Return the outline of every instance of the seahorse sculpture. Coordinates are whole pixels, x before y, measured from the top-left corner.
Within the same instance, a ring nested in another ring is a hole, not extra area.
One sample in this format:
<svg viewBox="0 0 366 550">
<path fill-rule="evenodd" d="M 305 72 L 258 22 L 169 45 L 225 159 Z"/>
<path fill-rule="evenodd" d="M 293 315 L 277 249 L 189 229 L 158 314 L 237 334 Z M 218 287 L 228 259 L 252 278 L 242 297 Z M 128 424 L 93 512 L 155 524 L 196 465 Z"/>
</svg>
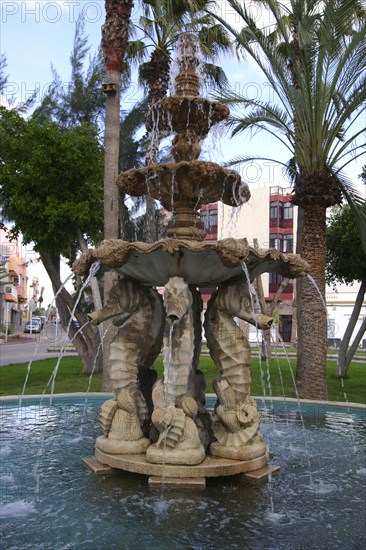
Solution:
<svg viewBox="0 0 366 550">
<path fill-rule="evenodd" d="M 193 365 L 195 332 L 193 319 L 192 304 L 192 294 L 184 280 L 179 277 L 172 277 L 165 286 L 164 297 L 164 304 L 166 311 L 166 324 L 163 342 L 164 379 L 157 382 L 154 387 L 152 395 L 154 406 L 152 421 L 159 434 L 156 442 L 148 448 L 146 456 L 148 462 L 172 464 L 199 464 L 205 458 L 205 451 L 199 437 L 198 430 L 194 421 L 198 411 L 198 405 L 195 399 L 196 386 Z"/>
<path fill-rule="evenodd" d="M 194 342 L 195 336 L 192 307 L 193 301 L 192 294 L 187 285 L 181 277 L 172 277 L 165 286 L 164 295 L 164 304 L 166 312 L 166 322 L 163 343 L 164 388 L 167 404 L 180 406 L 183 398 L 187 395 L 194 396 L 195 391 L 194 372 L 192 365 L 194 354 Z"/>
<path fill-rule="evenodd" d="M 204 325 L 207 342 L 211 356 L 217 366 L 221 376 L 214 381 L 214 388 L 218 398 L 212 418 L 212 430 L 217 441 L 210 445 L 211 454 L 229 458 L 247 460 L 263 455 L 266 451 L 266 447 L 262 441 L 259 431 L 259 418 L 256 406 L 255 400 L 250 397 L 250 375 L 251 353 L 248 340 L 232 318 L 237 317 L 255 325 L 259 328 L 266 329 L 270 328 L 273 319 L 254 311 L 250 294 L 249 284 L 244 277 L 221 285 L 211 298 L 206 311 Z"/>
<path fill-rule="evenodd" d="M 145 433 L 150 423 L 151 405 L 149 408 L 149 395 L 156 377 L 150 369 L 161 349 L 163 332 L 163 306 L 161 296 L 153 289 L 142 285 L 136 281 L 125 278 L 115 282 L 109 293 L 106 305 L 101 309 L 89 315 L 91 322 L 97 324 L 108 319 L 112 319 L 112 323 L 119 328 L 110 346 L 111 382 L 116 399 L 107 401 L 101 408 L 100 419 L 105 438 L 110 437 L 115 413 L 124 411 L 130 415 L 129 422 L 137 426 L 137 422 L 132 422 L 132 415 L 137 415 L 139 428 L 137 442 L 141 436 L 141 428 Z M 140 452 L 140 443 L 128 445 L 132 450 L 124 452 Z M 121 428 L 120 441 L 124 441 L 125 433 Z M 99 437 L 96 444 L 100 449 L 103 442 Z M 148 440 L 145 436 L 143 446 L 145 451 Z M 128 441 L 135 441 L 130 433 Z M 136 406 L 131 408 L 132 399 Z M 113 439 L 117 439 L 115 429 Z M 145 389 L 148 384 L 151 389 Z M 122 443 L 119 448 L 124 449 Z"/>
</svg>

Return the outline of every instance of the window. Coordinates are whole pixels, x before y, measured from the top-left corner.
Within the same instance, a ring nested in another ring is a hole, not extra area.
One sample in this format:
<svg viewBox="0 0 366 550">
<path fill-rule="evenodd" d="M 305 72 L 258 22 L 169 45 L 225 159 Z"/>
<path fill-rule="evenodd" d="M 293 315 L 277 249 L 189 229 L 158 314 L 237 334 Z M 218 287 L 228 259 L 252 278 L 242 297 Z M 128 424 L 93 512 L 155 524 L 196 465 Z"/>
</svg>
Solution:
<svg viewBox="0 0 366 550">
<path fill-rule="evenodd" d="M 283 235 L 282 247 L 281 251 L 282 251 L 286 253 L 292 253 L 293 251 L 293 235 L 289 234 L 290 235 Z"/>
<path fill-rule="evenodd" d="M 204 229 L 209 233 L 217 233 L 218 217 L 218 210 L 216 209 L 205 209 L 200 211 L 200 216 L 202 221 L 204 225 Z"/>
<path fill-rule="evenodd" d="M 277 201 L 274 201 L 270 202 L 270 219 L 277 219 L 278 217 L 278 212 L 279 202 Z"/>
<path fill-rule="evenodd" d="M 289 202 L 287 202 L 283 204 L 283 219 L 287 220 L 288 219 L 293 219 L 293 205 Z"/>
<path fill-rule="evenodd" d="M 269 283 L 272 284 L 276 284 L 280 285 L 283 279 L 283 276 L 279 274 L 273 273 L 269 273 Z"/>
<path fill-rule="evenodd" d="M 282 235 L 278 234 L 272 234 L 274 233 L 270 234 L 270 238 L 269 242 L 270 244 L 270 248 L 276 248 L 277 250 L 281 250 Z"/>
<path fill-rule="evenodd" d="M 284 234 L 286 235 L 272 233 L 271 235 L 270 233 L 270 246 L 271 248 L 275 248 L 280 251 L 286 253 L 292 253 L 293 251 L 293 235 L 291 234 Z"/>
<path fill-rule="evenodd" d="M 328 319 L 327 324 L 327 328 L 328 338 L 334 338 L 335 336 L 336 331 L 335 330 L 335 319 Z"/>
</svg>

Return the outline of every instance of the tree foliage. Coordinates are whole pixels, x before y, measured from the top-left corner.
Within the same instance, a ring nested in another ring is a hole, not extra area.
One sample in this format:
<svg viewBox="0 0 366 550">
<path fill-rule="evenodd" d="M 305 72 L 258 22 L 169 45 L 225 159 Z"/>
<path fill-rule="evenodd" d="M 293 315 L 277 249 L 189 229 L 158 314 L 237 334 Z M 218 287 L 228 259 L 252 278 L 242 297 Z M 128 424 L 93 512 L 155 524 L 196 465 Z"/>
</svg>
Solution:
<svg viewBox="0 0 366 550">
<path fill-rule="evenodd" d="M 88 38 L 85 34 L 85 21 L 80 16 L 76 23 L 73 48 L 70 57 L 71 74 L 68 82 L 64 84 L 56 70 L 52 65 L 53 79 L 46 93 L 42 99 L 41 105 L 36 109 L 33 116 L 42 120 L 52 120 L 65 127 L 71 127 L 84 123 L 92 125 L 99 130 L 103 122 L 105 106 L 105 100 L 102 90 L 102 84 L 105 80 L 105 72 L 101 48 L 91 56 Z"/>
<path fill-rule="evenodd" d="M 363 250 L 359 233 L 351 208 L 347 204 L 341 208 L 335 207 L 332 212 L 328 222 L 327 233 L 327 261 L 326 272 L 328 284 L 339 282 L 349 284 L 358 281 L 366 280 L 366 255 Z"/>
<path fill-rule="evenodd" d="M 241 23 L 241 28 L 235 27 L 216 14 L 217 19 L 231 31 L 238 54 L 251 59 L 271 86 L 272 96 L 267 102 L 259 98 L 251 98 L 232 92 L 224 94 L 224 100 L 235 109 L 230 121 L 234 134 L 264 131 L 287 149 L 289 159 L 283 165 L 293 184 L 292 202 L 299 206 L 297 250 L 308 263 L 310 272 L 321 295 L 325 297 L 326 230 L 326 209 L 347 199 L 355 213 L 361 238 L 366 250 L 366 210 L 362 197 L 343 171 L 349 163 L 364 153 L 365 137 L 360 117 L 366 108 L 366 28 L 364 22 L 365 14 L 359 11 L 359 3 L 354 0 L 329 0 L 323 3 L 316 0 L 292 0 L 285 2 L 274 0 L 260 0 L 259 4 L 263 8 L 262 17 L 258 19 L 251 3 L 226 0 Z M 297 371 L 298 392 L 301 397 L 313 399 L 327 399 L 326 373 L 326 343 L 327 331 L 326 314 L 315 288 L 307 278 L 297 283 L 298 338 Z M 255 157 L 240 156 L 232 160 L 232 165 L 250 162 L 255 159 L 280 162 L 262 151 Z"/>
<path fill-rule="evenodd" d="M 5 69 L 7 66 L 7 62 L 5 54 L 1 53 L 0 54 L 0 95 L 2 95 L 3 91 L 8 79 L 7 75 L 5 73 Z"/>
<path fill-rule="evenodd" d="M 79 230 L 93 240 L 99 240 L 101 236 L 103 204 L 102 177 L 102 150 L 93 127 L 84 124 L 76 127 L 66 129 L 53 122 L 45 121 L 41 123 L 36 119 L 26 120 L 14 111 L 0 108 L 0 201 L 3 207 L 3 214 L 9 219 L 14 221 L 13 234 L 22 233 L 25 242 L 34 242 L 36 251 L 63 255 L 71 260 L 74 256 L 77 248 L 77 234 Z"/>
</svg>

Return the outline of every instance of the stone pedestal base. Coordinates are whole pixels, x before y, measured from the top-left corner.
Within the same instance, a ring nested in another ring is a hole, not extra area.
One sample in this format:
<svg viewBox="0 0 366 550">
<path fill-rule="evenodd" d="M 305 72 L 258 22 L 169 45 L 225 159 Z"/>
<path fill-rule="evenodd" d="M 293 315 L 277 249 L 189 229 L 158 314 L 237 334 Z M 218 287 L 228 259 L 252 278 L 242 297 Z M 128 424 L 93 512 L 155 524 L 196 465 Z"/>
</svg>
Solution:
<svg viewBox="0 0 366 550">
<path fill-rule="evenodd" d="M 186 488 L 203 490 L 206 485 L 205 477 L 218 477 L 238 474 L 238 463 L 235 467 L 231 461 L 227 461 L 220 459 L 205 459 L 206 464 L 201 464 L 200 467 L 194 467 L 194 473 L 191 467 L 181 467 L 180 472 L 176 466 L 164 466 L 164 476 L 161 475 L 161 466 L 159 476 L 157 471 L 154 475 L 150 475 L 147 471 L 151 465 L 141 460 L 142 455 L 139 455 L 139 459 L 133 464 L 133 460 L 125 460 L 124 464 L 126 468 L 121 468 L 121 461 L 110 456 L 110 461 L 114 463 L 119 463 L 118 469 L 126 469 L 126 471 L 134 471 L 138 473 L 149 475 L 148 482 L 150 488 L 155 489 L 165 489 Z M 256 460 L 248 461 L 245 465 L 241 463 L 240 467 L 247 471 L 242 474 L 244 479 L 252 481 L 261 481 L 267 479 L 280 470 L 279 466 L 268 464 L 254 470 L 250 470 L 251 467 L 256 466 L 263 461 L 263 456 L 260 461 Z M 106 464 L 101 463 L 93 456 L 82 458 L 83 464 L 87 467 L 96 475 L 111 475 L 116 473 L 117 469 Z M 173 473 L 177 474 L 181 473 L 183 477 L 169 477 Z M 192 477 L 189 477 L 189 472 L 184 468 L 188 468 Z"/>
<path fill-rule="evenodd" d="M 153 476 L 148 477 L 148 484 L 151 489 L 155 489 L 159 490 L 166 489 L 174 489 L 178 488 L 200 490 L 205 489 L 206 485 L 206 481 L 204 477 L 202 478 L 169 478 Z"/>
<path fill-rule="evenodd" d="M 111 467 L 130 472 L 167 479 L 172 478 L 195 478 L 218 477 L 228 476 L 255 471 L 267 466 L 268 460 L 267 453 L 261 456 L 251 460 L 234 460 L 226 458 L 211 456 L 207 456 L 200 464 L 192 466 L 186 465 L 164 464 L 155 464 L 147 462 L 145 454 L 134 455 L 130 454 L 126 455 L 107 454 L 96 447 L 95 452 L 95 456 L 96 460 Z"/>
</svg>

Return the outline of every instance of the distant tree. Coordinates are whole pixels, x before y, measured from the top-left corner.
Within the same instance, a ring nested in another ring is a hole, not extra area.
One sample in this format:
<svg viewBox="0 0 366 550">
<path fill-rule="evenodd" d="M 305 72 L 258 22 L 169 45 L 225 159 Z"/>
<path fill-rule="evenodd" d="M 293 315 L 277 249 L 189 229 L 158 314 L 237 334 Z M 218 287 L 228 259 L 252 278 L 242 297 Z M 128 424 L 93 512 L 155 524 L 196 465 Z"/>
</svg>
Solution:
<svg viewBox="0 0 366 550">
<path fill-rule="evenodd" d="M 327 227 L 327 255 L 326 274 L 328 285 L 337 282 L 348 284 L 358 281 L 360 285 L 354 307 L 340 345 L 338 356 L 336 373 L 338 377 L 345 377 L 352 359 L 366 329 L 366 318 L 365 316 L 350 346 L 350 341 L 360 314 L 366 290 L 366 255 L 362 247 L 359 231 L 355 221 L 353 212 L 347 204 L 342 208 L 334 208 Z"/>
<path fill-rule="evenodd" d="M 93 127 L 85 124 L 70 128 L 63 128 L 53 122 L 32 119 L 26 120 L 14 111 L 0 108 L 0 201 L 3 215 L 13 223 L 12 234 L 16 236 L 21 233 L 25 243 L 33 242 L 35 250 L 39 253 L 44 266 L 50 278 L 55 293 L 61 289 L 60 266 L 61 254 L 71 262 L 75 259 L 81 234 L 89 241 L 96 241 L 101 239 L 103 204 L 103 152 Z M 97 370 L 102 365 L 98 359 L 99 333 L 88 323 L 81 333 L 77 334 L 74 341 L 77 350 L 82 359 L 85 372 L 93 368 L 95 358 Z M 56 299 L 62 325 L 65 329 L 70 321 L 70 312 L 74 309 L 75 299 L 64 287 Z M 78 307 L 74 312 L 80 326 L 84 325 L 88 319 Z M 71 335 L 76 335 L 75 326 L 70 324 Z"/>
<path fill-rule="evenodd" d="M 7 67 L 7 63 L 5 54 L 1 53 L 0 54 L 0 95 L 2 95 L 3 91 L 8 79 L 7 75 L 5 73 L 5 68 Z"/>
<path fill-rule="evenodd" d="M 85 34 L 85 22 L 81 16 L 76 23 L 73 48 L 70 57 L 71 74 L 68 83 L 63 82 L 56 70 L 52 65 L 53 79 L 44 96 L 39 107 L 35 110 L 33 116 L 40 119 L 53 121 L 65 127 L 70 127 L 84 123 L 91 124 L 100 131 L 103 124 L 105 105 L 105 98 L 102 92 L 102 84 L 105 79 L 105 71 L 101 49 L 90 57 L 90 47 L 88 43 L 88 38 Z M 88 57 L 88 66 L 86 64 Z"/>
</svg>

